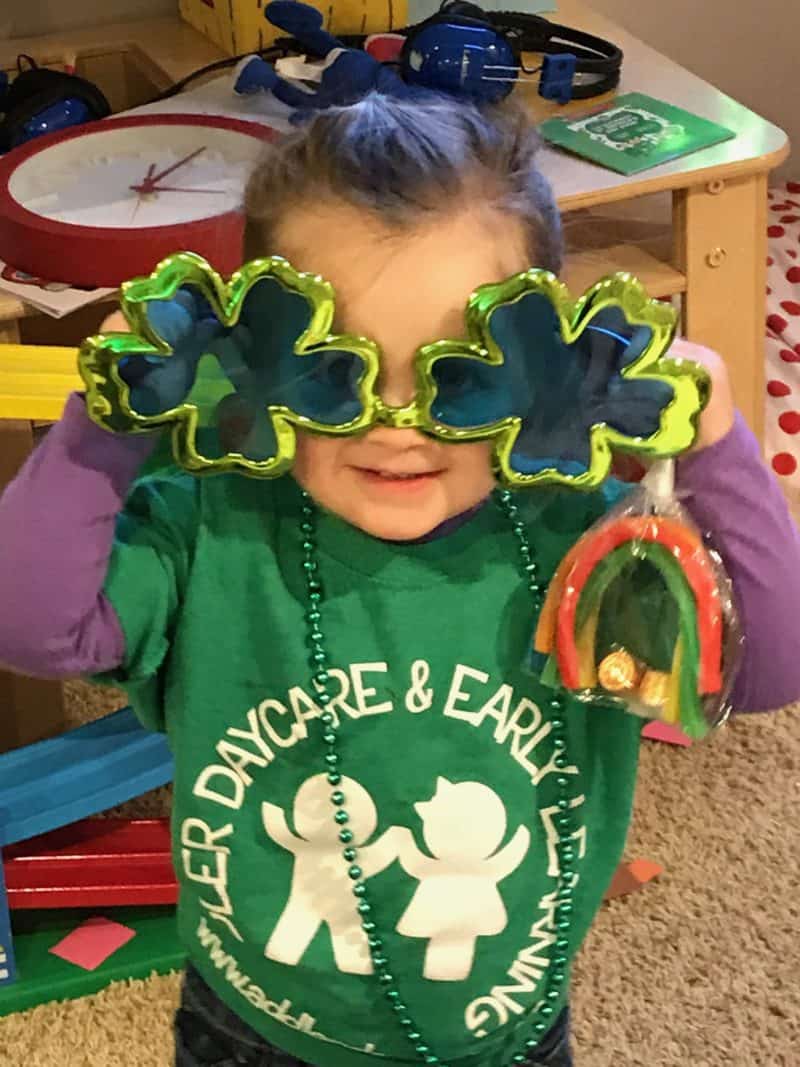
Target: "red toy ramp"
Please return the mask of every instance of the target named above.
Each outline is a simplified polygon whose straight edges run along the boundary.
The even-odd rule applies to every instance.
[[[87,819],[7,847],[3,854],[9,909],[33,909],[143,905],[172,905],[176,903],[178,892],[172,863],[168,820]]]

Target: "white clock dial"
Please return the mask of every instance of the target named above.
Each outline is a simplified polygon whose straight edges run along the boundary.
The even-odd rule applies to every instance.
[[[181,224],[211,217],[241,208],[245,183],[263,147],[254,137],[244,136],[235,130],[155,125],[146,131],[146,138],[136,128],[102,130],[56,144],[20,164],[9,181],[9,194],[21,207],[54,222],[83,226],[133,229]]]
[[[241,264],[244,225],[243,198],[248,178],[275,131],[266,125],[221,116],[166,114],[115,117],[35,139],[0,157],[0,258],[28,274],[78,286],[116,286],[131,278],[150,273],[161,260],[180,251],[191,251],[207,259],[221,274],[232,274]]]

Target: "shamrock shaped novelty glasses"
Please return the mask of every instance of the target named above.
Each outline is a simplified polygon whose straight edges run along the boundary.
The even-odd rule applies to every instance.
[[[269,478],[289,471],[295,455],[297,429],[328,435],[354,435],[378,425],[413,428],[447,442],[492,440],[496,479],[511,487],[554,483],[592,490],[609,474],[613,449],[654,458],[678,454],[692,445],[697,417],[708,397],[708,380],[701,367],[665,356],[677,325],[674,308],[649,298],[637,279],[622,273],[601,280],[576,301],[552,274],[536,268],[475,290],[466,304],[464,338],[435,340],[414,353],[416,393],[406,407],[388,407],[379,395],[380,347],[369,339],[334,332],[335,296],[331,285],[316,275],[300,273],[279,256],[250,261],[226,282],[201,257],[182,252],[162,262],[150,277],[125,283],[120,304],[132,332],[100,334],[85,341],[78,356],[91,417],[110,432],[137,433],[171,425],[176,462],[194,473],[234,471]]]

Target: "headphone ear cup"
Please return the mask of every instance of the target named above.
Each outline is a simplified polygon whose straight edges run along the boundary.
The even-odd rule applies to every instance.
[[[111,108],[105,96],[97,86],[81,77],[43,68],[37,68],[21,72],[12,83],[5,97],[5,116],[0,125],[0,152],[7,152],[21,142],[25,124],[48,108],[66,99],[72,98],[81,100],[89,109],[92,119],[101,119],[111,114]]]
[[[465,26],[485,28],[501,35],[487,18],[485,12],[473,4],[459,0],[454,0],[451,4],[441,9],[422,21],[399,32],[404,33],[405,39],[398,59],[402,70],[408,61],[409,55],[419,34],[432,25],[453,26]],[[509,42],[515,51],[515,46]]]

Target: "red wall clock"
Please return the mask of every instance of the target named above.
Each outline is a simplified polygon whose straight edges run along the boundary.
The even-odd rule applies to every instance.
[[[167,114],[112,118],[36,139],[0,158],[0,257],[18,269],[37,276],[81,286],[116,286],[128,278],[149,273],[162,258],[177,251],[194,251],[210,261],[224,275],[241,265],[243,224],[242,203],[246,179],[275,131],[261,124],[224,117]]]

